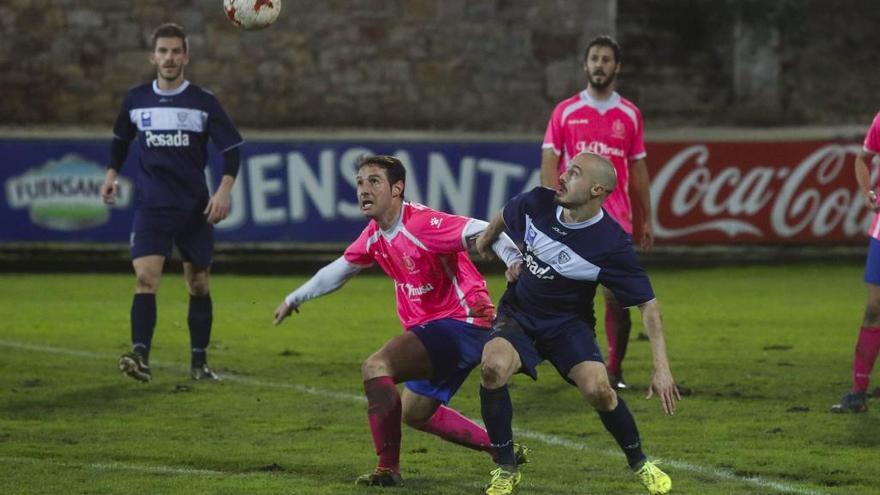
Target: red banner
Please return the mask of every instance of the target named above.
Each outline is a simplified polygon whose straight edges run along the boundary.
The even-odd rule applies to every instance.
[[[658,242],[674,244],[720,243],[775,244],[864,243],[872,215],[858,191],[853,165],[862,145],[849,142],[817,141],[785,142],[649,143],[647,160],[650,172],[655,234]],[[876,178],[876,164],[873,171]]]

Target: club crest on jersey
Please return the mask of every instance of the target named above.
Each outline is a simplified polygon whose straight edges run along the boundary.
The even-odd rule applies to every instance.
[[[402,258],[403,263],[407,269],[410,273],[415,273],[416,271],[416,265],[413,259],[409,255],[405,254],[404,254]]]
[[[188,118],[188,113],[186,112],[177,112],[177,115],[178,123],[182,125],[186,123]]]
[[[142,111],[140,116],[141,122],[141,127],[143,128],[147,127],[151,127],[152,124],[151,119],[152,115],[150,111]]]
[[[615,119],[612,125],[612,133],[614,137],[620,138],[624,138],[625,136],[626,129],[624,125],[621,120]]]
[[[569,254],[565,251],[561,251],[558,256],[557,259],[557,264],[560,265],[567,263],[571,258]]]

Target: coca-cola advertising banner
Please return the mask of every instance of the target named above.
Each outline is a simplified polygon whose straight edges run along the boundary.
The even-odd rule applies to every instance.
[[[658,243],[679,244],[800,244],[864,242],[872,214],[859,193],[854,173],[854,159],[861,149],[861,143],[818,141],[785,142],[648,143],[648,164],[650,172],[655,234]],[[872,176],[876,177],[876,162],[872,167]]]
[[[362,154],[385,153],[399,156],[408,169],[406,198],[457,214],[490,219],[510,197],[540,184],[540,140],[504,141],[451,141],[370,139],[306,140],[250,140],[242,146],[242,167],[234,187],[230,216],[217,226],[218,241],[230,243],[346,244],[356,237],[366,223],[356,203],[355,164]],[[860,148],[860,143],[824,141],[782,142],[648,142],[648,163],[652,179],[653,222],[657,244],[800,244],[864,242],[870,219],[854,180],[853,161]],[[131,155],[120,179],[120,198],[111,208],[101,203],[100,190],[109,153],[109,139],[0,139],[0,180],[5,197],[0,203],[0,243],[126,243],[137,202],[136,163]],[[207,181],[216,184],[222,160],[212,151]]]

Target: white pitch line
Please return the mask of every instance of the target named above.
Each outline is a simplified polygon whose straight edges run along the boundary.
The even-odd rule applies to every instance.
[[[0,458],[0,463],[10,463],[40,465],[47,465],[57,467],[67,467],[80,469],[99,470],[132,471],[159,474],[207,476],[252,476],[265,474],[256,472],[236,473],[231,473],[215,470],[154,465],[133,464],[120,462],[98,463],[83,463],[26,457],[10,457],[4,456]]]
[[[758,476],[740,476],[729,470],[704,466],[683,461],[664,459],[663,463],[677,469],[724,481],[728,481],[775,490],[781,493],[790,493],[800,495],[828,495],[826,492],[805,488]],[[272,382],[236,375],[224,374],[222,378],[226,381],[259,387],[288,389],[337,400],[365,402],[364,396],[326,390],[301,384]],[[622,457],[620,452],[592,447],[554,435],[515,428],[516,433],[524,437],[536,440],[551,445],[563,447],[573,450],[614,457]],[[100,359],[113,359],[110,355],[88,351],[75,350],[10,341],[0,340],[0,347],[62,355]],[[186,472],[193,474],[228,474],[217,471],[167,467],[169,473]],[[180,365],[152,360],[150,366],[169,369],[185,369]],[[118,464],[122,466],[135,466],[131,469],[166,469],[166,467],[155,467]],[[0,457],[0,461],[16,458],[6,458]],[[105,465],[112,466],[119,463]],[[97,464],[89,466],[101,466]]]

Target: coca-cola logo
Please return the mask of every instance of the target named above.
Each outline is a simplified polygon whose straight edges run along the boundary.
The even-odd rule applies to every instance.
[[[796,163],[798,158],[789,158],[793,165],[784,164],[786,157],[779,153],[768,153],[776,163],[766,164],[736,163],[749,153],[749,143],[742,143],[742,153],[729,152],[723,157],[712,157],[709,145],[697,144],[687,146],[674,153],[653,176],[651,189],[653,222],[656,238],[678,240],[689,237],[744,238],[766,242],[791,240],[824,240],[833,232],[845,238],[856,238],[867,230],[872,214],[865,206],[852,172],[852,165],[861,148],[855,144],[823,144]],[[875,162],[872,175],[876,177],[877,167]]]

